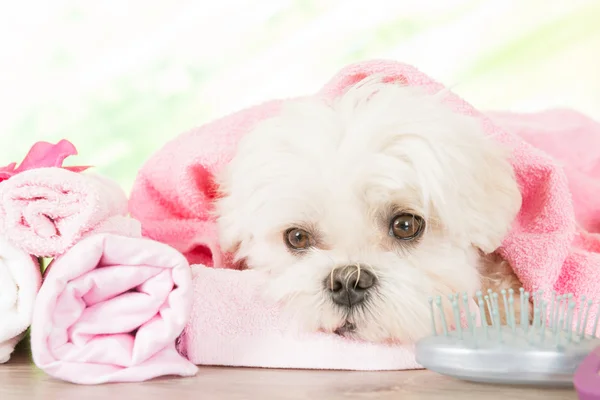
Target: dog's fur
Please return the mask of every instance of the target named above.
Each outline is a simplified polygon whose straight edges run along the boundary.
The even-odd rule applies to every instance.
[[[449,110],[438,96],[425,94],[416,88],[387,83],[376,77],[361,81],[332,103],[317,99],[292,102],[278,116],[265,121],[243,137],[233,159],[217,178],[221,194],[215,205],[223,250],[235,253],[236,259],[249,268],[266,271],[271,275],[266,294],[284,305],[306,329],[334,332],[374,342],[407,342],[416,340],[431,331],[427,297],[458,292],[519,287],[519,282],[509,265],[494,253],[507,233],[521,205],[521,197],[506,150],[497,142],[484,134],[479,122]],[[343,307],[333,303],[325,283],[334,270],[347,265],[356,265],[371,272],[378,282],[361,306]],[[426,226],[421,236],[413,241],[401,241],[389,234],[390,220],[401,211],[422,216]],[[302,228],[311,234],[312,247],[304,251],[291,251],[283,239],[288,228]]]

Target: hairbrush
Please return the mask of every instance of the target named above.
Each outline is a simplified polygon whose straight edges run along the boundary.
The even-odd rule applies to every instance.
[[[591,333],[585,334],[593,302],[582,297],[577,311],[577,304],[572,294],[560,295],[553,293],[549,302],[542,299],[543,292],[534,293],[530,302],[530,294],[520,288],[520,315],[515,315],[514,293],[512,289],[499,294],[489,290],[485,296],[478,290],[475,298],[480,311],[478,316],[469,309],[467,293],[448,295],[454,321],[450,328],[446,321],[445,299],[439,296],[429,299],[432,335],[419,341],[416,346],[416,361],[425,368],[444,375],[475,382],[502,384],[520,384],[540,386],[573,386],[574,380],[583,382],[575,385],[578,389],[583,384],[591,395],[595,394],[590,387],[596,387],[596,395],[600,388],[600,339],[596,335],[600,312],[600,304],[592,325]],[[501,324],[500,303],[504,310],[505,324]],[[467,318],[461,326],[460,319],[461,313]],[[529,318],[531,302],[533,306],[533,318]]]

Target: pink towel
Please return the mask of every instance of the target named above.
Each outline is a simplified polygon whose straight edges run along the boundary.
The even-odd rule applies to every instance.
[[[92,233],[105,232],[134,236],[141,230],[139,222],[125,216],[128,214],[126,193],[115,183],[105,178],[87,173],[79,173],[63,168],[52,167],[30,169],[19,173],[0,183],[0,231],[14,244],[32,255],[48,257],[60,255],[82,238]]]
[[[414,345],[399,346],[381,345],[343,339],[338,336],[324,333],[307,333],[298,328],[291,319],[280,311],[277,305],[260,296],[267,277],[262,273],[250,270],[217,269],[193,264],[193,304],[190,319],[178,343],[178,350],[196,364],[253,367],[319,369],[352,370],[388,370],[421,368],[415,361]],[[469,306],[476,322],[480,319],[476,304],[472,301]],[[466,320],[463,312],[461,313],[463,327]]]
[[[81,384],[140,381],[163,375],[192,376],[198,369],[175,350],[175,342],[189,318],[192,300],[191,271],[185,258],[171,247],[148,239],[98,233],[80,241],[63,255],[55,259],[48,268],[36,301],[31,332],[31,345],[34,362],[40,368],[53,377]]]
[[[600,299],[600,237],[593,232],[584,231],[593,225],[597,207],[588,189],[590,181],[596,184],[598,151],[593,145],[597,140],[598,124],[579,115],[557,111],[531,115],[493,114],[498,124],[449,91],[444,99],[454,111],[478,118],[487,134],[513,148],[512,161],[523,197],[523,205],[511,231],[498,251],[511,263],[526,289],[530,291],[544,290],[546,300],[552,291],[566,292],[596,300]],[[272,101],[230,115],[179,136],[150,158],[141,170],[134,185],[130,201],[130,211],[142,224],[144,235],[169,244],[184,253],[191,263],[200,263],[220,268],[231,268],[228,256],[221,253],[217,242],[215,222],[210,215],[211,203],[215,195],[213,175],[233,157],[237,141],[260,121],[277,113],[282,101]],[[337,97],[351,85],[373,74],[383,74],[388,82],[420,86],[432,94],[444,90],[443,86],[411,66],[391,61],[371,61],[351,65],[343,69],[316,95],[325,98]],[[533,147],[545,141],[544,136],[558,139],[549,140],[543,150]],[[597,310],[594,306],[590,312],[588,329],[592,324]],[[575,133],[578,140],[566,138]]]
[[[521,149],[529,151],[516,157],[516,168],[520,168],[521,190],[527,197],[513,231],[506,239],[500,251],[511,262],[527,290],[544,290],[547,298],[552,289],[560,293],[574,293],[575,297],[591,299],[597,305],[600,301],[600,201],[596,198],[600,187],[600,128],[600,123],[572,110],[557,109],[530,114],[496,112],[488,114],[496,125],[546,154],[541,155],[526,144],[521,144]],[[590,310],[589,329],[599,308],[595,306]]]
[[[194,302],[189,323],[180,339],[178,349],[195,364],[255,367],[285,368],[370,370],[411,369],[419,368],[415,361],[412,345],[407,347],[376,345],[345,340],[336,336],[322,333],[304,334],[294,327],[293,322],[282,315],[276,306],[264,300],[260,295],[263,277],[259,272],[217,269],[194,265]]]
[[[5,238],[0,237],[0,364],[8,361],[16,345],[23,337],[32,320],[35,300],[41,284],[41,275],[40,266],[37,259],[10,244]]]

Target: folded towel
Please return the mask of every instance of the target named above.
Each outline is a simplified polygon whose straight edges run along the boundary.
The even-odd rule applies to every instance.
[[[41,270],[37,259],[10,244],[6,239],[0,237],[0,364],[8,361],[15,347],[24,335],[30,324],[32,319],[35,300],[41,284]]]
[[[80,384],[94,384],[112,382],[140,381],[163,375],[192,376],[198,369],[175,350],[175,341],[182,331],[190,315],[192,284],[190,266],[181,254],[169,246],[147,239],[107,234],[95,234],[79,242],[60,257],[54,259],[48,268],[36,301],[31,330],[31,346],[34,363],[40,368],[53,377]]]
[[[306,333],[294,325],[294,321],[280,311],[279,307],[261,296],[263,285],[266,281],[266,276],[260,272],[249,270],[243,271],[211,268],[193,264],[193,304],[190,319],[178,343],[178,350],[195,364],[255,367],[352,370],[387,370],[420,368],[415,359],[413,345],[401,346],[379,345],[344,339],[338,336],[324,333]],[[470,305],[477,321],[480,316],[473,301]]]
[[[19,173],[0,183],[0,232],[15,245],[36,256],[51,257],[60,255],[82,238],[92,233],[106,232],[134,236],[141,230],[139,222],[125,216],[128,214],[126,194],[116,183],[100,176],[72,171],[62,168],[52,167],[31,169]]]
[[[562,165],[568,162],[577,162],[578,154],[588,154],[590,150],[580,139],[572,143],[566,135],[591,136],[597,132],[595,123],[575,124],[582,127],[581,133],[565,122],[557,135],[562,137],[561,144],[556,144],[556,150],[568,157],[559,161],[523,140],[519,135],[525,131],[521,126],[530,126],[528,119],[539,119],[540,114],[525,118],[515,115],[505,130],[491,118],[481,113],[438,83],[411,66],[391,61],[378,60],[350,65],[342,70],[315,95],[325,99],[332,99],[344,92],[350,86],[373,74],[382,75],[388,83],[419,86],[429,93],[438,93],[454,111],[475,117],[479,120],[486,133],[512,149],[512,162],[522,194],[523,202],[521,210],[498,252],[510,262],[527,291],[545,290],[543,298],[549,300],[552,291],[569,292],[595,300],[600,299],[600,266],[598,237],[582,229],[589,226],[587,213],[575,210],[571,188],[577,186],[584,192],[580,181],[569,180]],[[219,268],[232,268],[229,255],[221,253],[218,245],[215,222],[211,215],[211,204],[216,194],[213,176],[233,157],[238,139],[254,127],[256,123],[277,113],[283,101],[272,101],[230,115],[179,136],[150,158],[140,171],[134,185],[130,200],[131,214],[141,221],[144,234],[171,245],[184,253],[191,263],[200,263]],[[553,130],[554,119],[546,118],[532,129],[542,135]],[[590,310],[588,330],[592,325],[596,311],[595,306]],[[598,169],[585,170],[592,179]],[[577,145],[577,150],[567,153],[564,149]],[[589,199],[574,203],[579,207]],[[585,219],[578,224],[576,215]],[[566,116],[560,114],[558,121]]]

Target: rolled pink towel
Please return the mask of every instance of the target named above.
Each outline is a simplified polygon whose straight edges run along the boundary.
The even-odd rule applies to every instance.
[[[116,183],[100,176],[86,173],[80,173],[61,168],[53,167],[31,169],[19,173],[0,183],[0,231],[14,244],[32,255],[50,257],[62,254],[79,240],[92,233],[116,233],[128,236],[137,236],[141,230],[139,222],[125,216],[128,215],[126,194]]]
[[[35,300],[41,284],[41,275],[40,266],[37,259],[10,244],[5,238],[0,237],[0,364],[8,361],[17,343],[21,340],[31,323],[33,314]]]
[[[260,272],[249,270],[216,269],[193,264],[193,303],[191,317],[178,343],[179,351],[196,364],[251,367],[351,370],[393,370],[422,368],[416,363],[412,345],[393,345],[375,344],[350,340],[332,334],[303,332],[278,306],[261,296],[261,289],[268,278]],[[479,314],[475,305],[471,303],[470,308],[478,320]]]
[[[167,245],[143,238],[133,238],[109,234],[97,234],[84,239],[52,262],[48,269],[36,302],[31,331],[31,345],[34,363],[52,377],[80,384],[141,381],[164,375],[192,376],[198,369],[175,350],[175,342],[189,318],[192,301],[191,271],[185,257]]]

